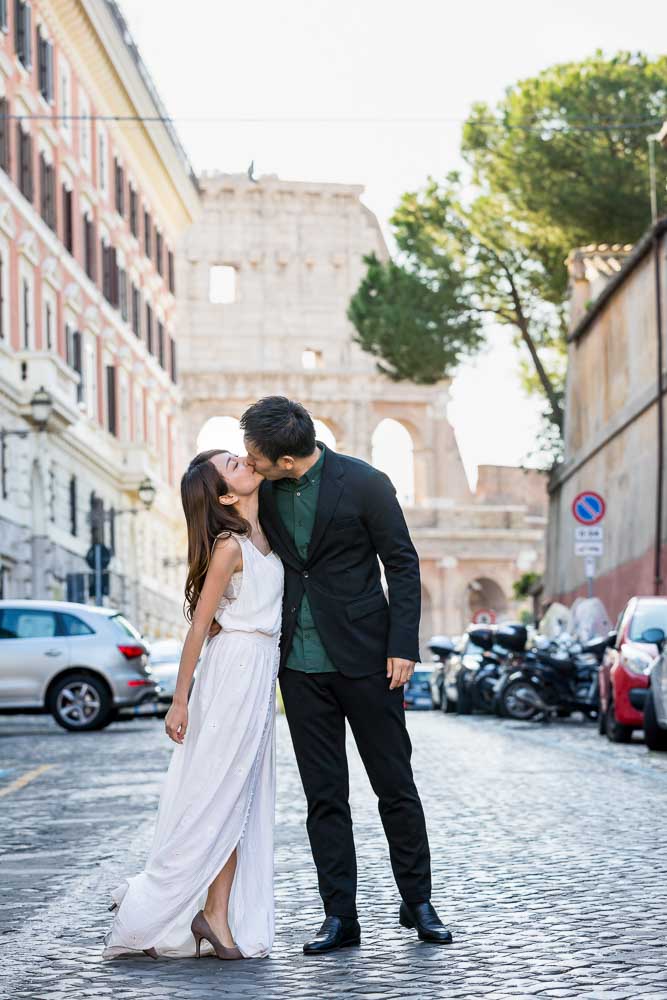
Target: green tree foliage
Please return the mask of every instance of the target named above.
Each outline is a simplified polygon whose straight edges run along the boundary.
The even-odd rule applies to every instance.
[[[651,60],[646,55],[623,52],[609,59],[599,52],[586,60],[553,66],[535,77],[513,84],[496,108],[477,103],[464,127],[462,151],[472,170],[474,182],[495,192],[504,193],[535,235],[534,253],[539,257],[553,253],[555,240],[558,255],[566,255],[573,246],[589,243],[626,243],[636,241],[650,222],[648,137],[667,117],[667,55]],[[659,148],[657,153],[659,208],[667,211],[667,159]],[[553,269],[553,295],[563,294],[567,277],[563,267]],[[543,241],[543,230],[550,237]]]
[[[528,350],[536,374],[549,405],[549,416],[559,427],[562,419],[558,386],[549,375],[540,359],[539,346],[554,343],[554,328],[563,331],[563,309],[547,299],[549,277],[543,265],[532,257],[525,228],[512,217],[511,206],[504,196],[484,194],[467,205],[462,196],[460,178],[453,173],[441,184],[431,179],[423,192],[405,194],[391,221],[400,259],[399,263],[368,258],[366,275],[351,301],[348,314],[357,331],[357,339],[362,347],[382,359],[377,367],[395,379],[407,378],[432,383],[452,373],[461,356],[478,350],[484,338],[487,318],[513,327]],[[424,347],[419,339],[425,330],[428,334]]]
[[[566,255],[575,245],[635,241],[650,221],[647,137],[667,115],[667,56],[652,60],[641,54],[620,53],[609,59],[600,52],[582,62],[557,65],[510,87],[498,106],[476,105],[464,127],[462,149],[473,183],[464,187],[456,174],[439,183],[430,179],[423,191],[405,194],[391,222],[399,253],[397,262],[383,263],[374,257],[367,260],[368,271],[349,308],[360,344],[380,359],[377,366],[393,378],[432,382],[452,373],[460,358],[479,349],[490,321],[510,325],[531,359],[525,382],[545,394],[548,420],[558,429],[562,423],[561,399],[565,349]],[[660,209],[665,212],[666,156],[657,150]]]

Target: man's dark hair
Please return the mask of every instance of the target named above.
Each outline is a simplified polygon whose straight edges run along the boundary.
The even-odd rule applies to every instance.
[[[312,454],[316,446],[316,435],[313,420],[302,404],[281,396],[269,396],[261,399],[249,407],[243,414],[240,421],[240,426],[249,439],[271,462],[276,463],[280,457],[287,455],[297,458],[307,457]]]

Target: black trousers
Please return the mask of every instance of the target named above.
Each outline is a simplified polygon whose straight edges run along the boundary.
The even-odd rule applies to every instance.
[[[307,829],[318,876],[319,889],[327,916],[356,917],[357,866],[349,801],[349,779],[345,743],[345,722],[347,718],[378,802],[380,816],[388,842],[393,873],[402,898],[410,904],[431,898],[430,854],[422,805],[414,782],[410,760],[412,749],[405,723],[402,688],[389,691],[389,681],[383,672],[352,680],[338,673],[309,674],[285,668],[280,675],[281,691],[308,808]]]

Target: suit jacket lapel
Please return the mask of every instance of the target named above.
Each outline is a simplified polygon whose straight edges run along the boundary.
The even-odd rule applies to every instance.
[[[311,562],[322,539],[325,531],[335,511],[343,489],[343,468],[337,457],[336,453],[327,448],[321,477],[316,515],[308,551],[307,564]]]
[[[272,547],[283,560],[291,564],[298,569],[303,568],[303,561],[299,555],[279,513],[275,497],[274,483],[265,481],[260,488],[260,518],[263,527],[268,537]]]

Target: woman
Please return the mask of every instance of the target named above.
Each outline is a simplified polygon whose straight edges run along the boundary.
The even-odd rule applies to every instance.
[[[269,953],[274,935],[273,865],[274,788],[274,698],[277,669],[283,583],[282,563],[270,549],[258,521],[258,488],[262,479],[245,461],[226,451],[214,450],[196,455],[182,478],[181,492],[188,533],[188,568],[186,584],[186,614],[191,623],[183,649],[173,703],[165,719],[166,732],[176,744],[161,797],[153,843],[144,872],[124,882],[113,893],[115,915],[103,957],[143,951],[152,956],[188,957],[212,952],[224,959],[262,957]],[[222,630],[207,644],[188,705],[188,692],[198,658],[214,617]]]

